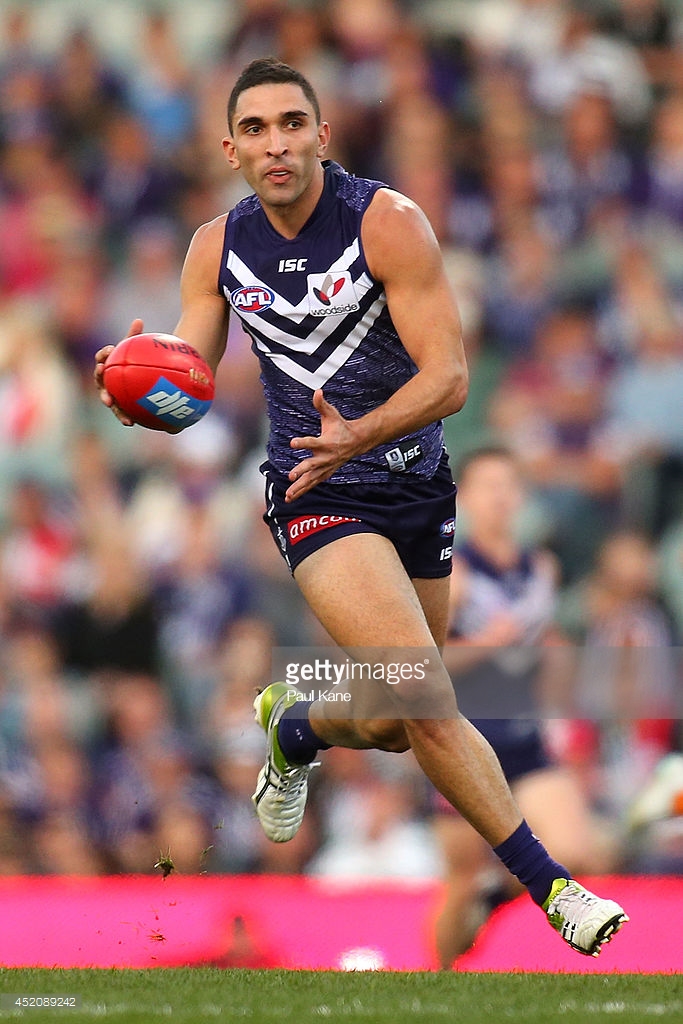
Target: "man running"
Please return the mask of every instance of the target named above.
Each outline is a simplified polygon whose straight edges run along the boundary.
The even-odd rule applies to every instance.
[[[446,633],[455,491],[443,446],[441,418],[461,409],[467,395],[467,374],[458,316],[435,237],[423,213],[410,200],[378,182],[356,178],[324,158],[330,135],[311,85],[299,72],[269,57],[247,65],[230,93],[224,150],[230,168],[243,174],[254,194],[197,231],[188,250],[181,281],[182,314],[174,332],[195,347],[215,370],[225,349],[229,311],[240,317],[259,359],[270,424],[266,475],[266,520],[309,605],[333,640],[347,651],[372,651],[379,664],[410,648],[429,652],[424,679],[390,687],[365,680],[354,690],[344,719],[319,700],[307,705],[291,686],[275,682],[257,697],[254,709],[268,736],[268,755],[253,798],[267,837],[278,842],[293,838],[303,819],[309,773],[317,751],[333,745],[401,751],[411,748],[430,780],[488,842],[571,946],[593,956],[627,918],[620,905],[587,892],[550,856],[522,818],[490,745],[458,711],[452,684],[439,655]],[[105,404],[114,404],[102,386],[102,364],[112,348],[98,352],[96,376]],[[129,332],[140,333],[143,324],[136,319]],[[425,703],[439,712],[425,716]]]

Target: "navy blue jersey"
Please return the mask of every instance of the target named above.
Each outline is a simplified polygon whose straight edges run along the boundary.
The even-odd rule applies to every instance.
[[[505,613],[513,617],[524,630],[520,647],[532,647],[537,644],[552,621],[555,607],[555,587],[553,577],[546,563],[539,560],[533,552],[522,551],[516,565],[503,571],[493,564],[474,546],[466,542],[456,548],[456,555],[467,567],[466,593],[451,625],[451,635],[469,636],[482,630],[494,615]]]
[[[289,448],[292,437],[319,435],[321,419],[312,404],[313,391],[323,387],[325,397],[345,418],[355,419],[381,405],[418,371],[402,344],[390,316],[383,287],[369,272],[360,238],[362,218],[376,191],[386,185],[350,175],[334,162],[324,162],[324,190],[314,211],[295,239],[284,238],[270,224],[255,194],[238,203],[228,216],[218,285],[251,338],[253,351],[258,355],[270,422],[268,458],[278,471],[287,474],[307,453]],[[443,449],[443,434],[440,421],[353,458],[332,475],[330,484],[385,482],[397,479],[397,474],[430,479],[436,472]]]
[[[450,625],[449,635],[468,637],[480,632],[495,615],[505,614],[515,619],[522,629],[522,639],[515,645],[491,649],[486,659],[454,678],[455,687],[463,713],[477,721],[481,719],[513,719],[518,716],[527,717],[536,713],[536,687],[542,637],[552,621],[555,604],[555,588],[552,573],[545,562],[529,552],[523,552],[516,566],[504,571],[500,570],[472,545],[465,543],[455,553],[467,568],[464,598]],[[513,729],[521,732],[523,727],[518,723]]]

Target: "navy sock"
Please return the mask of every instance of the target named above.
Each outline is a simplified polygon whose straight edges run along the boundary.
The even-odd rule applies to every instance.
[[[493,850],[511,873],[517,877],[522,884],[526,886],[533,901],[541,907],[549,895],[553,882],[558,878],[572,878],[566,868],[552,859],[543,845],[532,832],[524,820],[510,837]]]
[[[311,763],[320,749],[329,749],[331,745],[324,742],[316,735],[308,719],[308,714],[312,701],[298,701],[285,710],[277,727],[277,736],[280,747],[286,759],[290,764],[303,765]]]

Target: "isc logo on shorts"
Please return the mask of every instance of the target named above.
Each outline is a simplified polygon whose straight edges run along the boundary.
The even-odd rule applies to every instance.
[[[289,542],[294,545],[306,537],[325,529],[345,523],[362,521],[356,517],[336,515],[323,515],[300,516],[290,521],[287,526]]]

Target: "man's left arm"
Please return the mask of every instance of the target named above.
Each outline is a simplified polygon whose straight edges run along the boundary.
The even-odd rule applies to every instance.
[[[362,238],[367,263],[373,276],[383,283],[392,320],[402,343],[419,371],[381,405],[356,420],[346,420],[325,399],[321,390],[314,392],[313,403],[322,418],[320,436],[294,438],[291,443],[292,448],[309,450],[311,454],[291,471],[287,500],[293,500],[330,476],[349,459],[378,445],[409,434],[462,408],[467,395],[468,377],[457,306],[446,276],[438,243],[424,214],[414,203],[397,193],[384,189],[377,192],[363,219]]]

